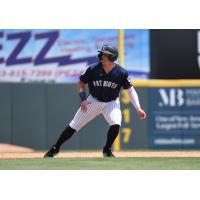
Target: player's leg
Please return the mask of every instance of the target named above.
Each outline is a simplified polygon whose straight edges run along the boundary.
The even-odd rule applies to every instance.
[[[44,156],[45,157],[53,157],[59,153],[61,145],[67,140],[70,139],[75,132],[76,130],[71,128],[69,125],[63,130],[63,131],[57,141],[56,144],[54,144],[51,148]]]
[[[86,112],[82,112],[80,108],[79,109],[75,115],[73,119],[70,123],[64,130],[61,134],[57,141],[55,145],[53,145],[49,151],[43,156],[46,157],[54,157],[59,151],[62,144],[69,139],[70,139],[75,132],[78,131],[90,121],[95,118],[95,117],[101,113],[101,103],[96,100],[90,96],[88,98],[89,103],[90,101],[91,103],[92,104],[88,104],[88,107]]]
[[[106,157],[115,157],[112,152],[112,146],[119,132],[120,125],[116,124],[115,125],[111,125],[108,131],[107,136],[106,144],[103,149],[103,156]]]
[[[102,103],[93,98],[94,97],[89,96],[87,100],[91,103],[89,104],[88,105],[87,110],[86,112],[82,112],[80,107],[79,109],[75,115],[73,119],[70,123],[69,126],[77,131],[78,131],[83,127],[89,122],[93,119],[100,114],[101,114],[102,110],[101,112]]]
[[[107,136],[106,144],[103,149],[103,153],[104,157],[114,157],[113,153],[112,155],[112,150],[111,148],[119,132],[119,128],[120,130],[122,116],[121,115],[120,104],[118,100],[110,102],[109,102],[105,108],[103,112],[103,115],[107,122],[109,123],[110,127],[108,131]]]

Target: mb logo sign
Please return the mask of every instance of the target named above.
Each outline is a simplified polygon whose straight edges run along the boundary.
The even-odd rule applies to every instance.
[[[173,107],[177,106],[181,106],[184,105],[184,92],[183,90],[178,88],[179,89],[162,89],[164,88],[158,90],[158,91],[161,98],[161,100],[158,104],[159,107],[168,106]]]

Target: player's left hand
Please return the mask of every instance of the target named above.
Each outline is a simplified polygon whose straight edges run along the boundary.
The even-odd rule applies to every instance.
[[[81,110],[82,112],[86,112],[89,104],[90,104],[92,103],[86,100],[85,100],[81,102]]]
[[[140,119],[145,119],[146,118],[146,114],[144,110],[140,108],[138,110],[137,108],[137,113]]]

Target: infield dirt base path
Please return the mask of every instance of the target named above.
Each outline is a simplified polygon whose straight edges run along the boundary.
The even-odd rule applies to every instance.
[[[155,151],[133,151],[129,152],[125,151],[127,152],[115,152],[116,157],[200,157],[200,152],[198,151],[165,151],[161,152]],[[97,157],[102,157],[102,153],[100,152],[60,152],[58,156],[55,157],[60,158],[82,158],[86,157],[87,158],[92,157],[90,158]],[[34,153],[36,152],[28,153],[23,153],[25,152],[18,153],[12,152],[10,153],[0,153],[0,159],[5,158],[42,158],[44,154],[45,153]]]
[[[119,152],[114,152],[117,158],[118,157],[200,157],[200,151],[123,151]],[[18,146],[7,144],[0,144],[0,159],[15,158],[43,158],[44,154],[44,152],[34,152],[33,149]],[[86,157],[87,158],[92,157],[90,158],[98,157],[102,157],[102,152],[98,151],[93,151],[95,152],[89,151],[84,151],[86,152],[80,151],[82,152],[60,152],[58,156],[55,157],[62,158],[82,158]]]

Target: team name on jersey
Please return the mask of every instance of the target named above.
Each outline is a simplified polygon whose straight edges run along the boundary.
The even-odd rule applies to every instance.
[[[95,80],[97,81],[93,81],[93,86],[96,87],[108,87],[114,89],[116,88],[118,84],[117,84],[113,82],[109,81]]]

